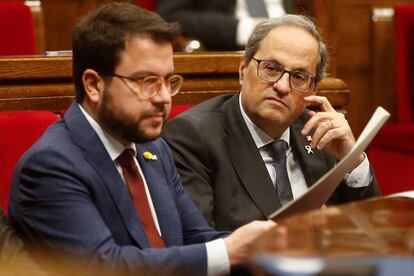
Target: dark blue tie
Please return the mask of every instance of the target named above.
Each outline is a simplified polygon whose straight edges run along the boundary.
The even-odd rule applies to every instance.
[[[275,168],[276,172],[276,187],[278,194],[279,199],[282,205],[282,206],[286,204],[293,199],[293,197],[289,180],[287,172],[286,163],[286,158],[287,142],[280,139],[273,142],[266,146],[269,150],[270,155],[273,159],[273,164]]]
[[[264,1],[265,0],[246,0],[246,3],[248,11],[251,17],[268,17],[268,15]]]

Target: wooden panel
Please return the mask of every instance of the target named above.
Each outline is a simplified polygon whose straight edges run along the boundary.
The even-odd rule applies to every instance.
[[[393,14],[394,10],[391,8],[373,7],[373,12],[383,13],[382,16],[373,16],[373,24],[372,37],[373,41],[372,46],[372,58],[373,62],[372,71],[372,107],[382,106],[389,111],[392,115],[391,121],[396,121],[396,62],[395,55],[396,51],[395,44],[395,30]]]
[[[43,54],[45,50],[45,33],[43,17],[43,13],[40,1],[37,2],[33,1],[32,2],[28,1],[24,1],[27,6],[29,6],[33,16],[34,25],[35,29],[36,47],[36,53],[39,54]]]
[[[94,10],[99,6],[106,3],[116,2],[112,0],[90,0],[86,1],[80,0],[41,0],[44,17],[45,28],[46,50],[67,50],[72,48],[72,41],[71,43],[73,29],[78,19],[89,12]],[[131,0],[130,3],[136,3],[136,1]]]
[[[19,110],[32,110],[45,109],[58,112],[66,109],[74,98],[74,87],[72,83],[72,57],[34,57],[6,58],[0,58],[0,111]],[[195,104],[215,96],[227,93],[235,93],[239,91],[238,70],[242,56],[241,52],[234,52],[220,53],[210,53],[190,54],[178,53],[173,56],[177,73],[183,75],[185,80],[182,89],[173,99],[174,104]],[[327,97],[337,109],[344,111],[349,103],[350,99],[350,93],[346,84],[341,79],[329,78],[322,81],[318,86],[319,94]]]

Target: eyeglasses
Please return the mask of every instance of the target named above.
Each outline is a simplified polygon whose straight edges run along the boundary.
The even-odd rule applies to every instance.
[[[137,77],[132,77],[115,74],[107,74],[110,76],[121,78],[125,83],[134,93],[139,94],[145,97],[150,98],[156,95],[160,90],[163,84],[165,85],[171,96],[176,95],[179,91],[181,87],[184,78],[180,75],[172,75],[166,79],[162,77],[157,76]]]
[[[297,92],[302,93],[308,93],[313,86],[317,83],[317,77],[311,75],[306,72],[297,70],[293,71],[288,71],[275,61],[267,60],[263,60],[252,58],[254,60],[258,63],[257,72],[257,76],[261,79],[274,84],[280,80],[285,73],[289,73],[289,84],[291,89]]]

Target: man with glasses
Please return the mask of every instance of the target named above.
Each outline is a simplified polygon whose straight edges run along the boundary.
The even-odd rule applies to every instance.
[[[231,230],[255,219],[265,219],[272,213],[282,206],[305,193],[308,188],[348,153],[356,141],[343,114],[336,112],[327,99],[316,95],[316,85],[324,77],[328,59],[326,49],[312,21],[305,17],[296,15],[288,15],[269,20],[258,25],[249,39],[239,71],[241,90],[238,94],[220,96],[199,105],[180,115],[167,123],[163,135],[171,147],[184,187],[212,226],[220,230]],[[326,204],[340,203],[378,195],[379,191],[364,153]],[[321,112],[314,112],[305,108],[310,104],[315,104],[320,107]]]
[[[9,211],[11,222],[21,235],[39,249],[56,251],[71,256],[81,256],[83,260],[103,265],[103,272],[110,274],[128,275],[136,271],[158,275],[170,274],[187,275],[224,274],[229,272],[230,265],[238,265],[249,257],[251,244],[258,235],[274,226],[273,222],[257,221],[242,227],[231,234],[212,229],[183,189],[168,146],[159,136],[171,106],[171,98],[181,87],[182,77],[174,73],[172,41],[177,32],[176,25],[167,23],[157,15],[144,10],[135,5],[123,3],[113,3],[100,8],[80,21],[74,30],[73,41],[73,68],[76,91],[76,102],[72,104],[61,121],[51,126],[42,137],[20,160],[13,178]]]

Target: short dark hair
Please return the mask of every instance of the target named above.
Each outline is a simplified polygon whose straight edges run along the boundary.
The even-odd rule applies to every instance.
[[[326,70],[328,66],[329,59],[325,43],[323,41],[314,23],[311,19],[307,17],[302,15],[297,15],[290,14],[283,16],[269,19],[257,25],[250,36],[245,49],[244,60],[246,66],[251,60],[257,52],[260,46],[262,41],[270,31],[279,27],[288,25],[298,27],[306,31],[314,37],[317,42],[319,47],[318,52],[318,59],[316,71],[316,76],[318,81],[326,76]]]
[[[114,2],[100,7],[96,10],[88,14],[79,21],[74,30],[72,39],[73,57],[73,74],[76,93],[76,102],[81,103],[86,95],[82,81],[82,75],[86,69],[93,69],[104,77],[113,73],[119,62],[121,52],[125,49],[125,42],[128,38],[138,35],[148,36],[157,43],[173,42],[179,32],[179,26],[175,23],[168,23],[156,14],[143,9],[136,5],[125,3]]]

